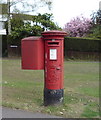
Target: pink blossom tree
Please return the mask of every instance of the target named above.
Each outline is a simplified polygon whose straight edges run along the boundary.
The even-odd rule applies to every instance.
[[[82,16],[81,17],[77,17],[72,19],[71,21],[66,24],[65,23],[64,30],[65,31],[69,33],[69,36],[74,37],[82,37],[86,36],[86,35],[89,31],[90,27],[91,29],[92,23],[91,19],[85,18]]]

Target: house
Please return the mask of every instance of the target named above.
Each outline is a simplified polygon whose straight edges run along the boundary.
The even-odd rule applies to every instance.
[[[5,23],[7,20],[7,18],[2,18],[2,15],[0,15],[0,35],[6,35]]]
[[[7,17],[5,19],[4,15],[7,16],[7,5],[8,4],[0,3],[0,35],[6,35],[5,22],[7,21]]]
[[[101,0],[99,3],[99,10],[101,10]]]

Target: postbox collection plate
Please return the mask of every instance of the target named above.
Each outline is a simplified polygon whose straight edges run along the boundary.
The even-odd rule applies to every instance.
[[[50,49],[50,60],[57,60],[57,49]]]

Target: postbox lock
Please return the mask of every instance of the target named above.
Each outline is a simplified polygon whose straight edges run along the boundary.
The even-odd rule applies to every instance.
[[[57,67],[56,70],[60,70],[60,67]]]

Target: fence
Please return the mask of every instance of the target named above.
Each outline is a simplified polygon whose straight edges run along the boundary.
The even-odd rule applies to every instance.
[[[88,60],[86,59],[91,60],[99,60],[99,53],[97,52],[87,52],[73,51],[67,51],[67,56],[66,54],[65,58],[72,59],[72,60],[75,59],[85,59]]]
[[[21,47],[16,45],[9,45],[8,48],[8,57],[20,57],[21,55]]]
[[[64,52],[65,54],[65,58],[72,59],[88,59],[95,60],[99,60],[99,58],[101,50],[100,51],[101,40],[98,39],[94,40],[96,39],[82,38],[78,38],[66,37],[65,40],[64,48],[65,48]]]

